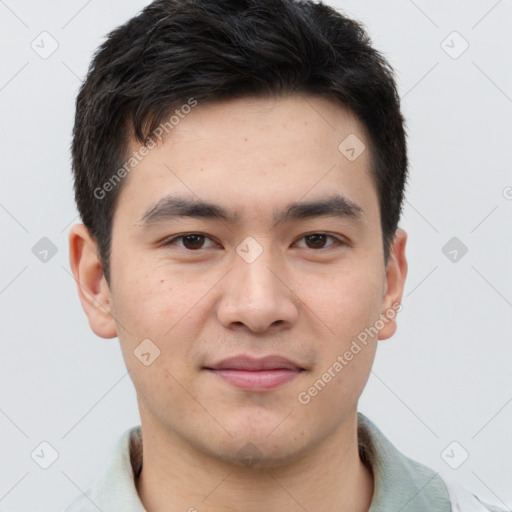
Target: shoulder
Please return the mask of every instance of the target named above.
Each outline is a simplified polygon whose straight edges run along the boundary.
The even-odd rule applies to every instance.
[[[360,456],[364,463],[371,467],[374,475],[375,489],[371,512],[375,512],[383,510],[402,510],[402,512],[474,512],[508,512],[496,506],[484,503],[471,493],[462,487],[448,479],[444,478],[436,471],[415,460],[408,457],[397,449],[376,426],[373,422],[358,412],[358,437]]]
[[[97,512],[98,510],[97,506],[96,506],[85,493],[76,498],[63,512]]]
[[[63,512],[99,512],[116,512],[120,510],[132,512],[143,512],[144,508],[138,495],[135,483],[135,476],[138,472],[142,463],[142,439],[140,426],[136,426],[124,431],[120,437],[107,465],[94,481],[86,493],[82,492]]]
[[[491,505],[481,501],[478,497],[463,487],[448,480],[443,480],[449,496],[452,509],[452,512],[506,512],[508,511],[495,505]]]

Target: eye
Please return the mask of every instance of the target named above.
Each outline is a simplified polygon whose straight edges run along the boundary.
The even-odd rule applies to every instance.
[[[172,238],[168,240],[163,243],[164,246],[175,245],[175,242],[179,240],[182,241],[183,245],[178,247],[185,249],[192,250],[197,250],[206,248],[203,245],[206,239],[212,240],[208,237],[200,233],[188,233],[190,234],[179,235]]]
[[[186,233],[188,234],[178,235],[173,237],[163,242],[162,246],[167,246],[176,245],[181,248],[191,251],[195,251],[208,248],[214,245],[211,238],[206,235],[199,233]],[[305,240],[306,244],[305,248],[314,249],[327,249],[331,247],[346,245],[342,240],[332,235],[324,233],[314,233],[302,236],[299,240]],[[208,246],[203,246],[206,240],[212,241],[212,243]],[[329,238],[334,242],[328,245],[325,244]]]
[[[346,245],[341,239],[325,233],[313,233],[311,234],[305,235],[299,240],[306,240],[306,248],[317,249],[322,249],[329,248],[335,246]],[[325,241],[330,238],[335,241],[331,245],[325,246]]]

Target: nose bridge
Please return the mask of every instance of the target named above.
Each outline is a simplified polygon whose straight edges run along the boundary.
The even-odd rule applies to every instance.
[[[228,281],[225,287],[219,310],[220,321],[225,324],[242,323],[254,331],[265,330],[273,324],[290,323],[296,319],[297,311],[292,297],[292,293],[282,281],[282,265],[278,254],[262,242],[249,237],[238,246],[232,270],[228,275]]]
[[[240,282],[244,284],[239,288],[247,295],[247,299],[257,301],[261,299],[269,300],[278,294],[283,292],[279,288],[283,285],[276,276],[278,272],[277,268],[279,263],[268,247],[252,261],[239,257],[235,265],[235,271],[239,276]]]

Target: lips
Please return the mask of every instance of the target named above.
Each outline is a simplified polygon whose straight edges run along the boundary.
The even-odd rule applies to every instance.
[[[265,391],[273,389],[282,385],[292,380],[305,370],[298,364],[286,358],[275,355],[272,355],[261,358],[255,358],[248,356],[235,356],[221,361],[210,366],[206,366],[203,368],[231,385],[248,391]]]
[[[249,356],[236,356],[221,361],[207,368],[217,370],[239,370],[256,371],[281,369],[296,370],[304,370],[299,365],[290,360],[280,356],[274,355],[270,355],[262,358],[253,358]]]

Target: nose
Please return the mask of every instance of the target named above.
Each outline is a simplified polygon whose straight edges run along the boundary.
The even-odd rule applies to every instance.
[[[238,328],[244,328],[256,333],[268,332],[270,330],[281,330],[294,324],[298,317],[298,310],[297,305],[299,301],[290,284],[286,282],[286,277],[276,258],[272,258],[269,250],[264,252],[254,261],[249,263],[237,255],[235,259],[234,266],[223,281],[223,290],[217,311],[218,318],[222,325],[229,329]]]

